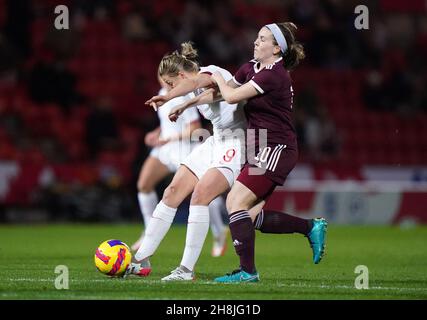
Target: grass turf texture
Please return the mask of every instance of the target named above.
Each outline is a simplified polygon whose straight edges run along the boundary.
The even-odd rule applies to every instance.
[[[125,280],[107,277],[96,270],[93,259],[96,248],[103,241],[109,239],[120,239],[130,245],[139,236],[140,227],[136,225],[44,225],[34,226],[0,225],[0,299],[193,299],[250,299],[265,300],[288,299],[427,299],[427,250],[425,246],[427,238],[427,227],[404,229],[396,227],[361,226],[329,226],[327,238],[327,255],[319,265],[314,265],[307,239],[298,234],[284,235],[268,235],[256,232],[256,263],[262,281],[254,284],[216,284],[211,280],[233,269],[239,264],[229,238],[228,249],[224,257],[214,258],[210,257],[211,239],[209,235],[196,269],[197,281],[166,283],[159,281],[180,263],[185,241],[185,226],[174,225],[151,260],[153,267],[152,274],[147,278],[132,277]],[[354,272],[357,265],[366,265],[369,269],[369,290],[356,290],[353,283],[358,275]],[[57,275],[54,271],[57,265],[66,265],[69,269],[69,290],[57,290],[54,285]]]

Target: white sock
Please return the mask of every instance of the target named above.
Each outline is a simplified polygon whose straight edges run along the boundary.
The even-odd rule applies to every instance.
[[[153,215],[145,230],[145,234],[144,238],[140,247],[134,257],[138,260],[142,260],[154,254],[160,243],[163,239],[168,231],[172,223],[176,213],[177,208],[173,208],[169,207],[162,202],[164,201],[160,201],[154,210]]]
[[[149,222],[152,216],[158,202],[157,192],[153,191],[148,193],[139,192],[138,195],[138,199],[140,210],[142,214],[145,228],[147,228]]]
[[[196,206],[190,205],[188,221],[185,247],[181,265],[185,266],[189,270],[193,271],[196,263],[200,255],[207,233],[209,229],[209,206]]]
[[[224,230],[225,226],[225,225],[222,218],[222,212],[225,207],[225,203],[223,197],[220,196],[216,198],[209,204],[210,223],[210,227],[212,234],[214,238],[218,238]]]

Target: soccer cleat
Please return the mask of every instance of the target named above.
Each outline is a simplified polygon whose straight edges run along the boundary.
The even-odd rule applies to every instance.
[[[137,261],[133,260],[132,261],[127,268],[123,277],[125,278],[129,276],[130,275],[134,275],[142,277],[146,277],[150,274],[152,269],[150,264],[149,259],[145,259],[141,261]]]
[[[181,267],[178,267],[172,271],[171,270],[171,274],[161,279],[163,281],[190,281],[195,280],[194,272],[188,272],[184,271]]]
[[[217,257],[222,256],[224,255],[227,248],[227,239],[229,232],[229,228],[225,227],[223,232],[222,232],[218,238],[214,238],[214,240],[213,245],[211,253],[212,257]]]
[[[225,276],[219,277],[214,279],[215,282],[222,283],[232,283],[251,282],[257,282],[260,280],[259,276],[260,275],[256,272],[252,274],[245,271],[241,269],[236,269],[238,270],[235,270],[231,273],[226,274]]]
[[[313,222],[313,226],[311,230],[307,236],[308,239],[313,252],[313,263],[318,264],[324,255],[325,251],[326,234],[328,222],[323,218],[317,218],[312,220]]]

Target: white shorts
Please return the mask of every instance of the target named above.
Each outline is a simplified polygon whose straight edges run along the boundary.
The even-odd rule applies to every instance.
[[[150,156],[156,158],[163,164],[172,172],[176,172],[182,163],[196,146],[200,144],[191,144],[187,142],[179,141],[171,142],[166,144],[162,146],[153,148],[150,153]]]
[[[199,181],[209,168],[218,168],[227,180],[231,187],[237,178],[244,163],[244,157],[243,153],[245,141],[240,138],[234,137],[227,139],[220,140],[210,136],[204,143],[194,148],[190,155],[181,163],[189,168],[197,177]]]

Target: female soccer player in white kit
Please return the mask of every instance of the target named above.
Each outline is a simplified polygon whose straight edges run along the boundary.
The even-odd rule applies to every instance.
[[[133,260],[127,270],[125,275],[134,274],[146,277],[151,271],[151,266],[148,259],[155,251],[171,226],[179,204],[191,193],[191,198],[187,229],[186,243],[180,266],[171,272],[169,276],[161,279],[165,281],[176,280],[194,280],[194,267],[199,257],[209,226],[209,203],[219,195],[230,189],[238,175],[245,160],[244,155],[246,120],[242,108],[237,108],[237,104],[233,105],[223,101],[209,103],[208,106],[198,108],[202,115],[212,123],[214,133],[203,144],[195,148],[182,164],[176,173],[170,185],[166,188],[162,199],[156,207],[146,229],[143,241]],[[166,83],[173,88],[161,103],[149,99],[148,104],[160,105],[173,97],[193,91],[208,102],[213,101],[213,95],[202,94],[202,88],[210,87],[213,83],[211,75],[216,72],[220,72],[226,79],[231,80],[232,76],[229,72],[216,66],[200,67],[197,62],[197,52],[190,43],[183,43],[181,53],[175,52],[164,57],[159,66],[159,74]]]
[[[184,159],[190,154],[191,150],[197,143],[191,143],[190,139],[193,131],[201,127],[200,118],[199,114],[196,109],[192,108],[183,113],[181,118],[175,123],[169,121],[168,114],[173,107],[182,103],[194,97],[193,92],[184,96],[178,97],[169,101],[161,108],[157,111],[160,122],[160,126],[146,135],[145,140],[146,145],[153,148],[144,163],[140,171],[139,178],[137,183],[139,207],[143,217],[145,228],[147,226],[155,208],[158,202],[158,198],[155,189],[158,183],[172,172],[176,172]],[[225,201],[220,195],[209,204],[210,222],[210,226],[213,237],[213,244],[211,254],[214,257],[218,257],[224,254],[226,247],[226,243],[228,228],[223,221],[221,212],[225,209]],[[137,251],[142,243],[144,233],[142,233],[139,239],[131,246],[132,250]],[[163,95],[167,93],[167,86],[159,76],[159,81],[162,86],[159,94]]]

